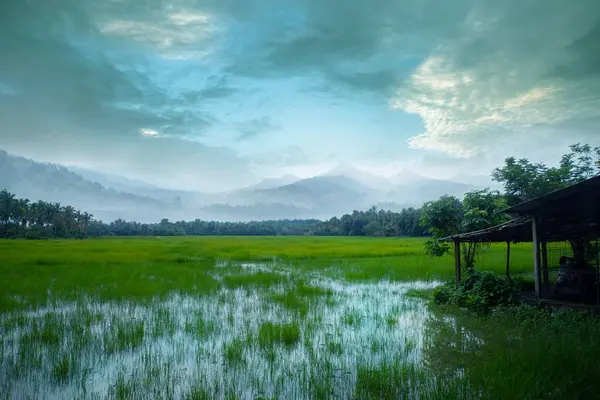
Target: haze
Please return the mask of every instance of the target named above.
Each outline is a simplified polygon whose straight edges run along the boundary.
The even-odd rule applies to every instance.
[[[6,0],[0,4],[0,148],[14,155],[68,166],[90,180],[142,196],[151,195],[131,186],[217,194],[258,184],[264,190],[323,174],[333,169],[360,182],[379,182],[371,176],[407,181],[434,179],[457,183],[448,193],[488,184],[489,171],[508,156],[527,157],[537,161],[554,162],[572,142],[600,144],[600,3],[596,0],[481,1],[411,0],[185,1],[90,1],[84,0],[40,1]],[[315,199],[303,201],[294,191],[282,200],[268,192],[251,201],[241,195],[202,200],[201,204],[264,204],[267,197],[274,202],[315,210]],[[408,198],[389,195],[389,181],[376,188],[386,195],[372,195],[338,207],[363,206],[389,201],[401,204],[419,203],[439,193],[431,190]],[[315,216],[339,211],[320,207]],[[117,188],[126,178],[136,182]],[[338,194],[322,201],[338,201]]]

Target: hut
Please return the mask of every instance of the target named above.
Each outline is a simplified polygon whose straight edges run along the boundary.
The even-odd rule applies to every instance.
[[[487,229],[455,235],[445,239],[454,241],[456,277],[457,285],[461,278],[461,243],[501,242],[506,243],[507,253],[506,274],[510,280],[510,243],[532,242],[533,246],[532,270],[535,283],[535,295],[537,299],[550,299],[571,302],[590,303],[600,306],[600,262],[598,241],[600,237],[600,175],[587,180],[516,205],[501,211],[514,217],[511,221]],[[564,281],[573,285],[563,285]]]

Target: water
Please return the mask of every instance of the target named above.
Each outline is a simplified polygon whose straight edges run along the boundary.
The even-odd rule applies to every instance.
[[[146,304],[126,302],[100,302],[85,297],[74,303],[61,303],[29,312],[6,314],[1,318],[0,389],[8,398],[93,398],[130,397],[137,398],[202,396],[228,398],[255,398],[259,397],[305,398],[322,389],[339,398],[354,397],[358,367],[397,363],[415,365],[420,363],[424,346],[424,327],[429,314],[422,300],[405,296],[407,289],[434,287],[438,282],[396,283],[392,282],[352,283],[312,275],[302,276],[303,284],[322,289],[311,295],[298,296],[298,304],[275,300],[276,296],[293,290],[299,277],[296,271],[274,264],[219,264],[216,273],[223,277],[230,269],[250,274],[275,271],[290,277],[286,282],[272,286],[222,289],[210,295],[193,297],[174,294],[165,300],[156,299]],[[270,321],[275,327],[284,326],[290,331],[266,342],[261,335]]]

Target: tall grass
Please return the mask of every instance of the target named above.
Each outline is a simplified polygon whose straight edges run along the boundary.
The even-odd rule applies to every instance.
[[[423,239],[415,238],[313,237],[195,237],[159,238],[137,237],[133,238],[103,238],[78,241],[66,240],[29,241],[0,239],[0,312],[44,304],[53,298],[76,300],[82,293],[103,300],[131,300],[144,301],[176,292],[201,295],[215,292],[223,283],[228,287],[274,285],[281,281],[282,277],[267,273],[263,276],[233,273],[219,282],[212,276],[216,260],[243,261],[267,261],[280,260],[300,270],[352,281],[375,281],[379,280],[406,281],[418,279],[445,279],[453,276],[452,257],[431,258],[423,253]],[[505,267],[505,249],[501,244],[482,249],[479,259],[485,268],[502,274]],[[514,272],[524,271],[529,272],[531,263],[530,246],[513,246],[511,258]]]

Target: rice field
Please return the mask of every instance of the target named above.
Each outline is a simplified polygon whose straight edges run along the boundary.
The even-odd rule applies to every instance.
[[[448,313],[434,313],[416,293],[431,288],[454,275],[452,257],[432,259],[423,254],[421,239],[371,238],[262,237],[258,238],[205,237],[199,238],[109,238],[79,241],[0,241],[0,335],[0,393],[3,398],[182,398],[186,399],[333,398],[487,398],[485,380],[470,379],[465,365],[454,365],[451,349],[479,345],[483,351],[488,342],[476,335],[479,328],[457,329],[461,319]],[[483,248],[477,260],[488,269],[503,273],[505,266],[503,246]],[[525,245],[512,249],[514,272],[528,272],[532,250]],[[446,360],[442,367],[431,360]]]

